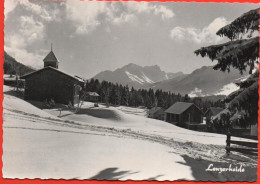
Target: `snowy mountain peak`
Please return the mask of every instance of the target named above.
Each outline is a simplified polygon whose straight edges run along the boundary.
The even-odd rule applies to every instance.
[[[125,71],[125,72],[129,78],[130,79],[134,82],[137,82],[142,85],[142,83],[143,85],[145,81],[137,76],[128,72],[129,71]]]
[[[101,72],[95,76],[93,78],[97,79],[101,81],[105,80],[110,82],[131,86],[129,87],[141,88],[151,84],[165,80],[171,79],[175,77],[183,74],[182,72],[174,73],[167,73],[161,70],[159,66],[158,65],[146,66],[143,67],[133,63],[130,63],[126,65],[113,71],[107,71]]]
[[[143,73],[143,75],[139,77],[136,75],[129,73],[131,72],[126,71],[125,72],[132,81],[135,82],[135,81],[142,85],[146,83],[154,84],[153,83],[155,82],[150,79]]]

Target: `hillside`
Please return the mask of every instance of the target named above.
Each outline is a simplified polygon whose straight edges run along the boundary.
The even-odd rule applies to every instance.
[[[254,181],[256,177],[257,165],[257,158],[252,158],[245,155],[240,156],[233,152],[227,159],[225,156],[225,135],[188,130],[162,121],[144,117],[143,109],[126,107],[122,106],[118,107],[108,107],[101,105],[95,108],[93,103],[85,102],[83,106],[82,112],[76,113],[67,110],[51,109],[42,110],[21,99],[10,95],[11,88],[4,86],[3,116],[4,120],[3,127],[3,178],[25,178],[58,179],[62,178],[67,179],[134,180],[152,180],[151,178],[158,180],[201,180],[207,178],[223,181],[231,177],[216,173],[204,172],[210,163],[218,165],[222,163],[225,166],[231,164],[239,164],[243,161],[248,161],[245,166],[247,168],[245,173],[233,173],[232,178],[237,179],[241,178],[247,181]],[[204,174],[199,177],[194,174],[194,170]],[[244,139],[231,137],[237,140],[246,140]]]
[[[36,70],[29,66],[27,66],[15,60],[15,58],[11,57],[8,53],[4,52],[4,73],[7,74],[15,74],[17,72],[18,75],[21,76],[34,71]]]
[[[244,75],[242,75],[237,71],[233,69],[228,73],[223,72],[214,70],[212,66],[203,66],[203,67],[194,71],[190,74],[185,75],[175,78],[159,82],[155,84],[148,86],[154,89],[161,89],[164,91],[170,91],[174,93],[188,94],[192,97],[198,96],[219,95],[226,95],[238,89],[238,87],[234,84],[247,76],[248,74],[246,71]]]

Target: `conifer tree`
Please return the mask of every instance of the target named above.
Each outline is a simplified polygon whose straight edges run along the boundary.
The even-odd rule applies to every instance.
[[[220,36],[224,36],[230,39],[231,41],[222,44],[209,46],[210,47],[203,47],[200,49],[195,51],[195,55],[200,55],[203,57],[209,57],[212,61],[216,59],[217,63],[212,69],[224,71],[230,71],[231,67],[235,68],[239,70],[241,74],[248,69],[251,76],[245,81],[237,84],[240,88],[239,90],[231,94],[225,99],[228,104],[228,109],[231,110],[233,117],[230,117],[235,121],[241,119],[248,124],[256,124],[258,115],[258,89],[259,71],[257,65],[258,65],[259,53],[259,8],[250,11],[246,13],[239,17],[229,24],[220,29],[216,34]],[[254,73],[252,72],[257,71]]]

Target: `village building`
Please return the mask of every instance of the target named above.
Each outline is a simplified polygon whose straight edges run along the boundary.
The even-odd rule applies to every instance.
[[[98,93],[94,92],[87,92],[86,95],[86,101],[95,102],[95,103],[100,101],[100,95]]]
[[[58,60],[51,48],[50,53],[43,59],[44,63],[44,68],[41,69],[23,76],[20,78],[25,80],[25,87],[24,96],[25,100],[44,101],[53,99],[56,103],[69,104],[73,105],[79,102],[79,93],[81,88],[84,84],[84,81],[77,77],[72,76],[66,73],[59,70],[58,67]]]
[[[160,120],[164,120],[164,115],[165,117],[164,113],[164,109],[160,107],[154,107],[150,109],[147,114],[148,116],[148,118],[158,119]]]
[[[4,85],[16,87],[14,86],[17,86],[17,82],[21,80],[20,79],[19,76],[13,75],[12,76],[9,74],[4,74],[3,77],[4,81]]]
[[[206,121],[211,121],[212,117],[217,115],[218,114],[225,109],[218,107],[211,107],[209,108],[208,109],[205,113],[204,116],[206,119]]]
[[[201,110],[194,104],[193,103],[181,102],[177,102],[174,104],[165,111],[165,120],[170,123],[182,125],[187,124],[198,124],[202,123],[203,114]]]
[[[243,119],[246,116],[246,112],[242,110],[243,111],[237,112],[230,117],[230,130],[233,135],[243,135],[258,136],[258,124],[252,125],[251,125]],[[213,130],[218,131],[216,132],[224,133],[226,130],[224,127],[223,130],[218,130],[216,125],[221,118],[222,115],[227,114],[231,115],[232,114],[229,109],[225,109],[213,117],[212,118],[213,126]]]

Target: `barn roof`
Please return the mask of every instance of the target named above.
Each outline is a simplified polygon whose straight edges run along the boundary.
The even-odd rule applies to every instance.
[[[193,103],[181,102],[177,102],[174,104],[165,111],[167,113],[177,114],[181,114],[193,105],[194,105]]]
[[[47,61],[58,62],[58,60],[55,55],[53,51],[51,50],[49,53],[43,60],[45,63]]]
[[[149,112],[149,113],[153,114],[160,110],[164,110],[160,107],[154,107],[150,109]]]
[[[98,93],[94,92],[88,92],[86,93],[90,96],[94,96],[99,97],[100,95]]]
[[[236,112],[230,119],[230,121],[234,121],[245,118],[246,114],[247,113],[243,110],[239,112]]]
[[[50,66],[46,67],[45,67],[41,69],[30,73],[22,76],[19,78],[24,79],[26,79],[28,77],[41,72],[47,70],[53,70],[61,74],[71,78],[80,82],[84,82],[82,79],[75,77],[62,71]]]
[[[220,112],[224,110],[223,108],[217,107],[211,107],[206,111],[205,115],[206,114],[210,111],[212,112],[213,116],[215,116],[220,113]]]
[[[216,115],[212,117],[212,120],[217,120],[218,119],[219,120],[220,119],[222,114],[231,114],[231,112],[227,109],[225,109],[223,110]]]

